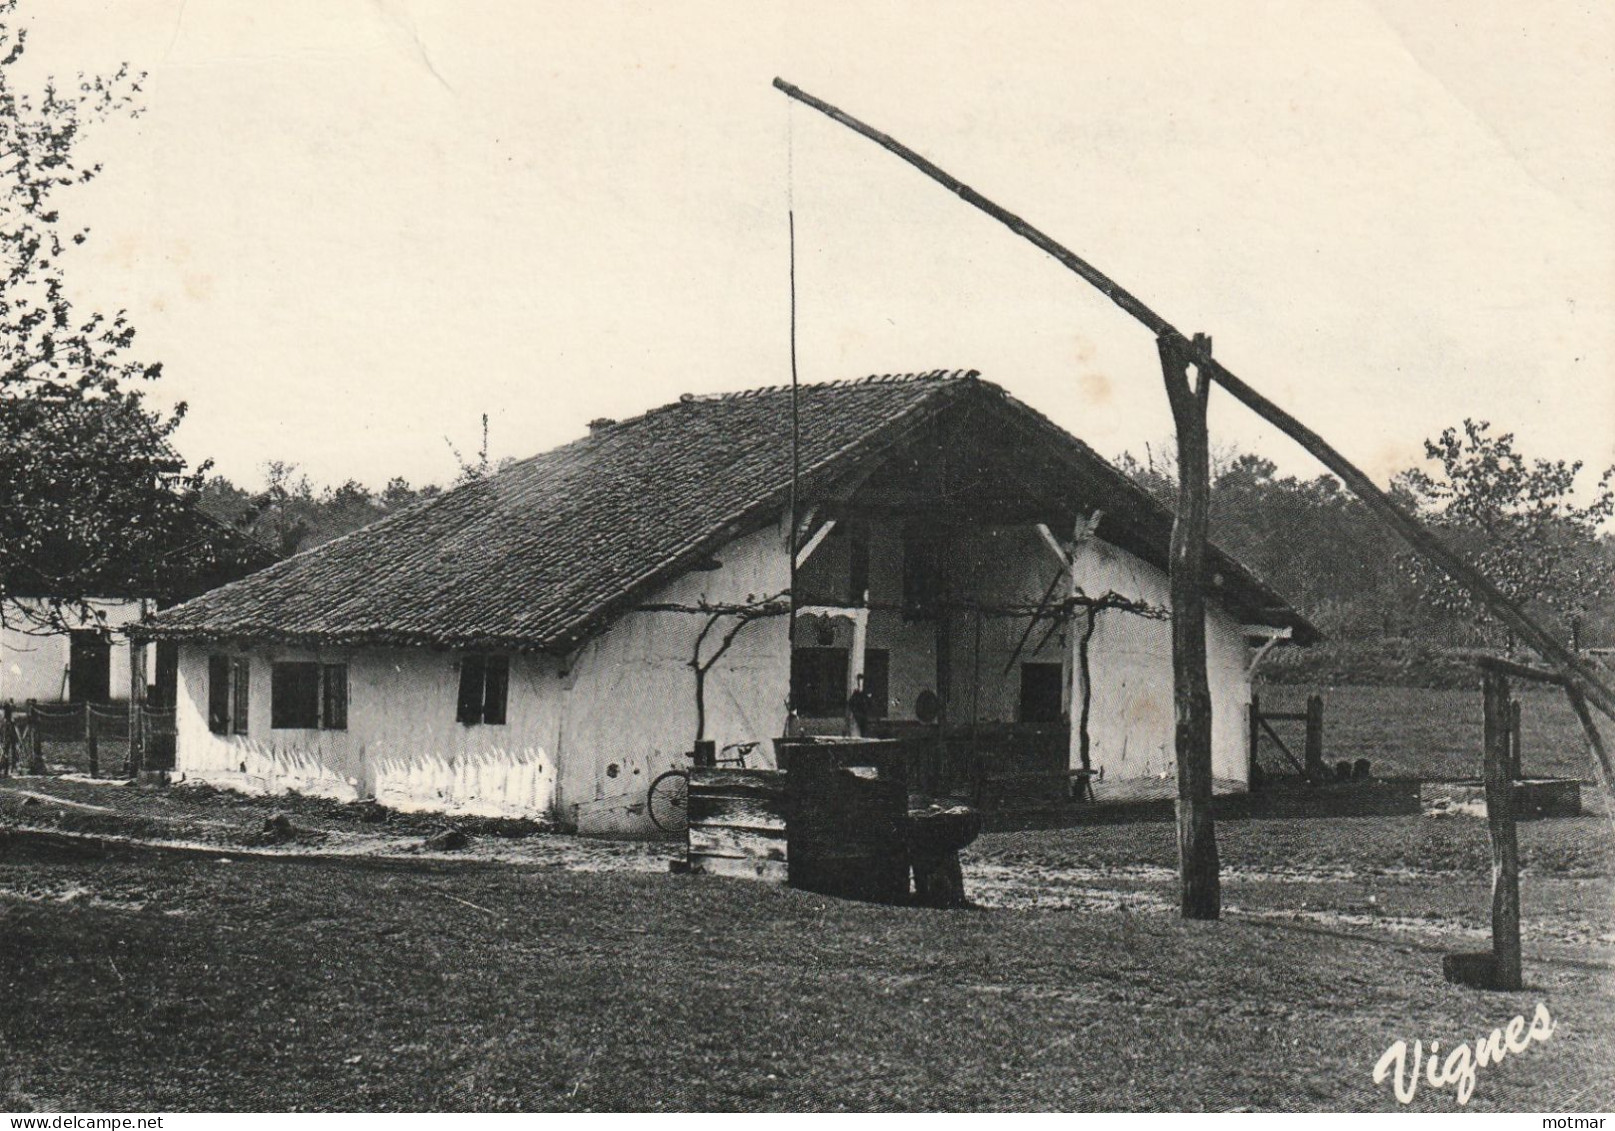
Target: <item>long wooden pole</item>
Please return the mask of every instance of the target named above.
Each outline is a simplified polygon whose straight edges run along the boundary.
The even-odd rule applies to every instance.
[[[1545,659],[1559,667],[1578,684],[1591,705],[1615,719],[1615,692],[1584,662],[1399,505],[1371,479],[1319,436],[1213,359],[1205,359],[1206,373],[1245,406],[1286,434],[1333,473],[1379,517],[1399,533],[1415,550],[1436,564]],[[772,85],[790,97],[817,110],[882,147],[1056,259],[1161,338],[1187,339],[1176,327],[1098,269],[1032,225],[980,194],[894,139],[777,77]]]
[[[1589,748],[1599,770],[1600,783],[1606,792],[1615,800],[1615,766],[1603,741],[1595,721],[1589,711],[1584,697],[1578,688],[1568,684],[1565,689],[1571,706],[1583,726]],[[1615,813],[1611,813],[1611,822],[1615,825]]]
[[[1217,919],[1220,915],[1219,865],[1212,811],[1212,709],[1206,661],[1205,545],[1209,513],[1209,446],[1206,416],[1210,382],[1203,366],[1198,365],[1195,383],[1190,385],[1188,367],[1210,355],[1210,341],[1198,335],[1191,346],[1178,337],[1164,336],[1157,340],[1165,383],[1174,418],[1178,449],[1178,504],[1172,530],[1169,560],[1172,613],[1178,842],[1180,870],[1180,912],[1185,919]]]

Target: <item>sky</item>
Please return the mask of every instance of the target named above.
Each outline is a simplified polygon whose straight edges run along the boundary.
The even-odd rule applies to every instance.
[[[1422,440],[1470,415],[1515,432],[1527,453],[1615,464],[1615,6],[1550,0],[1524,5],[1354,0],[1151,3],[553,3],[477,0],[23,0],[31,75],[113,71],[122,61],[148,73],[142,116],[104,122],[88,140],[105,173],[60,203],[93,233],[70,266],[79,301],[130,312],[141,355],[166,367],[154,399],[189,403],[177,448],[247,485],[270,459],[299,463],[317,483],[451,480],[488,414],[491,456],[525,456],[582,435],[591,418],[629,416],[679,397],[790,381],[788,211],[795,210],[799,373],[806,382],[942,368],[974,368],[1107,454],[1159,445],[1172,430],[1150,334],[1047,257],[873,145],[771,89],[776,74],[893,135],[1086,257],[1184,330],[1208,332],[1223,363],[1316,429],[1381,481],[1422,457]],[[1317,474],[1309,458],[1224,395],[1212,396],[1213,443],[1266,454],[1290,474]]]

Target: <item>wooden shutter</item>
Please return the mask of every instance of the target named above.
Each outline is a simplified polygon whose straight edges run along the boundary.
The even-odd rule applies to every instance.
[[[210,655],[208,659],[208,682],[207,693],[208,709],[207,718],[209,731],[216,734],[227,734],[230,726],[231,666],[228,656]]]
[[[484,703],[485,657],[466,654],[461,661],[456,721],[465,725],[475,725],[481,722]]]
[[[482,720],[485,724],[500,725],[506,723],[506,713],[509,677],[509,658],[505,656],[491,656],[484,659],[484,693],[482,707]]]
[[[347,730],[348,694],[348,669],[346,664],[325,664],[322,671],[321,726],[326,729]]]
[[[234,734],[248,734],[249,716],[249,692],[250,676],[249,661],[245,658],[237,658],[232,663],[232,679],[233,701],[231,717],[231,729]]]

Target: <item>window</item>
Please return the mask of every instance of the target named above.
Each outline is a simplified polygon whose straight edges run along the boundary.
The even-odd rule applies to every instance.
[[[1021,670],[1019,721],[1029,723],[1057,723],[1062,721],[1062,706],[1063,666],[1055,663],[1022,663]]]
[[[271,727],[277,729],[328,729],[345,730],[347,726],[347,665],[310,662],[282,662],[271,666]]]
[[[847,677],[848,653],[844,648],[796,648],[792,654],[791,687],[791,703],[798,716],[813,718],[842,717],[846,712],[848,696]]]
[[[509,657],[501,655],[473,655],[465,655],[461,660],[457,713],[457,721],[464,725],[503,725],[506,721],[506,712],[509,678]]]
[[[944,579],[944,563],[941,541],[933,535],[912,531],[905,534],[903,550],[903,614],[910,619],[929,619],[936,615],[943,595]]]
[[[246,734],[248,729],[249,671],[247,658],[214,654],[209,656],[208,681],[208,728],[214,734]]]

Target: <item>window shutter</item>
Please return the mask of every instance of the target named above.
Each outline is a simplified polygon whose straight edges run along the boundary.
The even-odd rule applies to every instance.
[[[249,661],[245,658],[237,658],[232,663],[233,709],[231,719],[231,728],[233,733],[244,734],[248,733],[249,717]]]
[[[485,724],[502,725],[506,722],[506,708],[509,678],[509,658],[505,656],[490,656],[485,659],[485,686],[482,707],[482,720]]]
[[[465,725],[474,725],[481,722],[484,702],[484,682],[485,664],[484,657],[475,655],[465,655],[461,661],[456,721]]]
[[[328,664],[323,666],[321,726],[326,729],[347,730],[348,690],[348,669],[346,664]]]
[[[231,667],[228,657],[220,655],[210,655],[208,659],[208,729],[214,734],[224,734],[229,732],[230,718]]]

